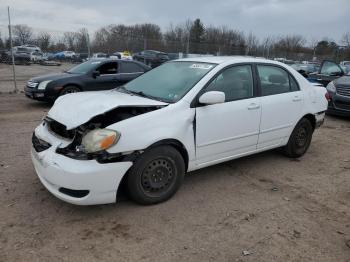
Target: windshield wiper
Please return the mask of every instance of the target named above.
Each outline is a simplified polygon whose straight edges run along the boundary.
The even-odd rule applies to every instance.
[[[165,99],[161,99],[157,97],[156,97],[146,94],[142,91],[132,91],[125,88],[125,86],[121,86],[116,89],[118,91],[119,91],[127,93],[132,95],[136,95],[147,98],[154,100],[168,103],[173,102],[171,101],[166,101]]]

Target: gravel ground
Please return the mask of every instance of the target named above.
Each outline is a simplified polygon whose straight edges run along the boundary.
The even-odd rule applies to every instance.
[[[290,160],[275,150],[221,164],[190,173],[186,176],[183,186],[171,200],[155,206],[138,206],[122,195],[117,204],[86,207],[73,206],[56,199],[40,183],[33,169],[30,158],[31,134],[34,128],[49,109],[50,105],[29,100],[22,94],[1,94],[0,100],[0,261],[264,261],[268,262],[275,261],[350,261],[350,119],[327,116],[324,126],[315,132],[312,144],[307,154],[303,158]]]
[[[74,66],[74,64],[64,63],[60,66],[44,66],[36,64],[26,65],[16,65],[15,68],[17,82],[17,86],[20,91],[23,91],[25,84],[31,77],[39,75],[53,73],[57,72],[61,72],[70,68]],[[5,93],[12,92],[14,89],[13,75],[12,66],[6,64],[0,63],[0,93]]]

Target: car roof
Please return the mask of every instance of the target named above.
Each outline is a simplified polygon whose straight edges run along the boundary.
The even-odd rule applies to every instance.
[[[252,62],[259,63],[269,63],[279,65],[283,64],[283,63],[275,61],[262,58],[258,58],[247,56],[210,56],[206,57],[204,56],[202,57],[186,58],[174,60],[175,61],[183,61],[194,62],[211,63],[215,64],[234,63],[254,63]]]

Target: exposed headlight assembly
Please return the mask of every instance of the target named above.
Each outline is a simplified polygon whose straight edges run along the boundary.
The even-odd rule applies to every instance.
[[[45,81],[41,81],[43,82],[39,83],[38,88],[38,90],[45,90],[48,83],[49,83],[53,80],[49,80]]]
[[[84,135],[82,139],[82,143],[83,149],[86,153],[92,153],[107,149],[117,143],[120,138],[120,133],[117,132],[113,130],[107,129],[95,129],[91,131],[90,131]]]
[[[333,82],[332,80],[331,83],[330,81],[326,88],[328,91],[335,93],[336,92],[336,88]]]

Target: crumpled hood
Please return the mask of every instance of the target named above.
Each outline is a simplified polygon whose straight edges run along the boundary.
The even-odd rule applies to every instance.
[[[108,91],[86,92],[79,93],[68,94],[58,98],[53,106],[48,113],[48,117],[66,126],[68,130],[75,128],[87,122],[95,116],[102,114],[118,107],[129,106],[127,107],[133,106],[137,107],[142,106],[164,106],[168,104],[166,103],[138,96],[119,92],[115,90]]]

